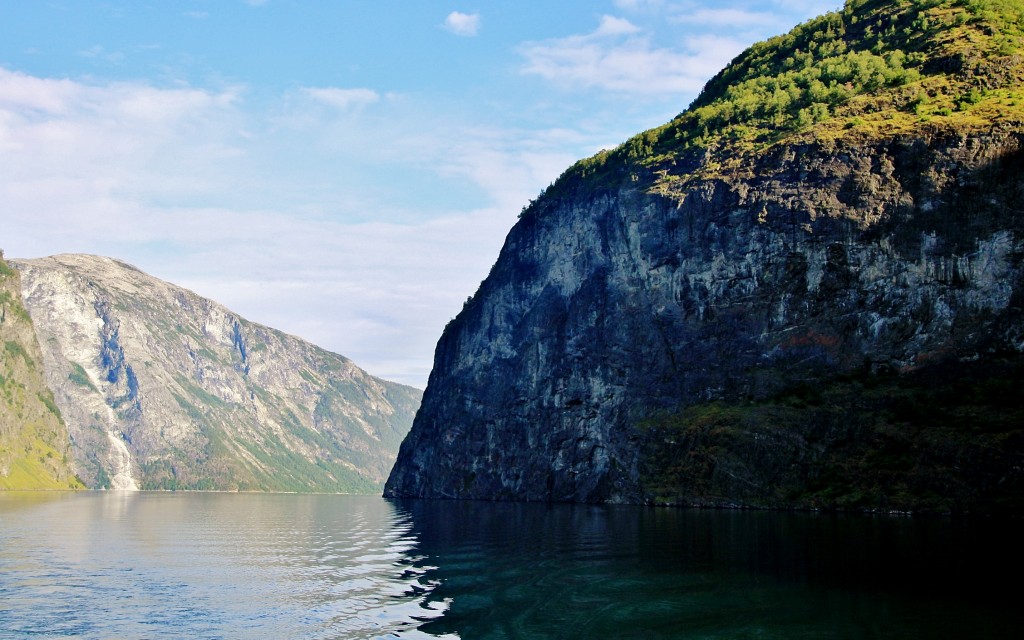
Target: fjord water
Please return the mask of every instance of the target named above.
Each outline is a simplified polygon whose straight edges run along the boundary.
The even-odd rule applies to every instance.
[[[432,501],[388,501],[378,498],[335,495],[87,492],[83,493],[0,493],[0,637],[143,638],[695,638],[1020,638],[1024,629],[1018,582],[1024,565],[1021,523],[923,518]]]

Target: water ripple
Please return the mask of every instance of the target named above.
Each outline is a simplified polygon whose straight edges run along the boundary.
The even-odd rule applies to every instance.
[[[4,495],[0,497],[0,630],[2,637],[151,638],[416,638],[421,622],[443,614],[443,608],[426,601],[433,586],[407,553],[417,545],[408,518],[380,499],[337,496],[83,493],[71,495]]]

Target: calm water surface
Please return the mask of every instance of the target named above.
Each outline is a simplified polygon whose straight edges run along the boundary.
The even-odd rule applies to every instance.
[[[1022,524],[929,519],[460,502],[387,501],[374,497],[146,492],[142,493],[0,493],[0,638],[674,638],[1023,638],[1024,634]]]

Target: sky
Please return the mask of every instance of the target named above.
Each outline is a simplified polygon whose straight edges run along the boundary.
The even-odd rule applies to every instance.
[[[842,5],[840,0],[459,0],[0,0],[0,247],[8,258],[34,258],[66,252],[111,256],[225,305],[247,319],[296,335],[347,357],[373,375],[424,388],[442,329],[486,276],[521,209],[574,162],[672,119],[696,97],[705,82],[747,46]]]

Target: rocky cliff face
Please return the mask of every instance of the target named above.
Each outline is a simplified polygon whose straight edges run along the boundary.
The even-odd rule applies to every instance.
[[[67,430],[44,378],[41,354],[30,318],[21,300],[20,280],[17,272],[9,267],[0,251],[0,385],[0,489],[68,489],[82,487],[71,471],[70,443]]]
[[[76,471],[90,488],[214,489],[370,492],[381,485],[419,404],[419,391],[369,376],[347,359],[280,332],[247,321],[219,305],[112,259],[80,255],[63,255],[44,259],[11,261],[21,273],[25,302],[38,332],[47,379],[71,433]]]
[[[936,102],[962,82],[988,82],[1000,100],[1017,90],[1021,56],[969,76],[954,64],[937,64],[957,41],[949,38],[922,53],[901,86],[867,91],[821,107],[828,116],[808,125],[797,110],[788,124],[770,115],[728,121],[709,133],[700,104],[724,110],[718,78],[692,108],[672,123],[572,168],[524,211],[485,282],[443,334],[422,407],[386,486],[385,495],[457,498],[944,510],[1022,506],[1024,447],[1019,396],[1024,346],[1024,216],[1024,118],[988,102],[973,111],[910,117],[902,97],[926,86]],[[721,75],[741,87],[736,71],[754,58],[789,60],[815,29],[849,27],[849,49],[856,50],[867,24],[885,32],[955,3],[906,3],[898,10],[887,3],[851,2],[844,11],[804,26],[779,44],[755,47]],[[870,44],[884,58],[898,40]]]

